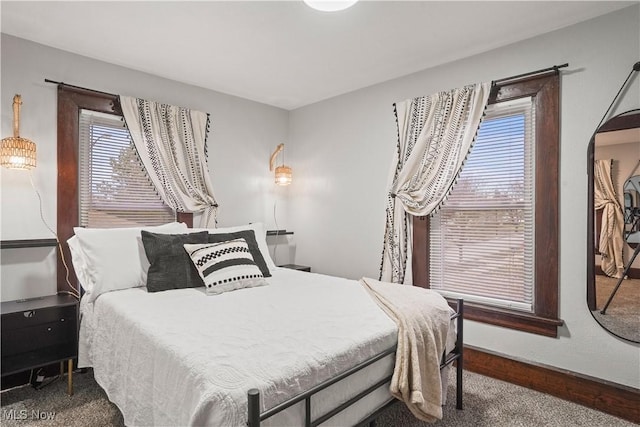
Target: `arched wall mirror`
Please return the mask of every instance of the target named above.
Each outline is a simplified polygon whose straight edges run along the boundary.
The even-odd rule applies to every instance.
[[[640,342],[640,169],[640,108],[613,117],[600,126],[589,146],[588,266],[587,299],[589,308],[595,319],[606,329],[618,337],[634,342]]]

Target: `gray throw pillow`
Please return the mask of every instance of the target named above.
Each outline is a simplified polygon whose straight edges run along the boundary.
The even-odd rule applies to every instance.
[[[141,235],[146,255],[150,263],[147,278],[147,291],[154,292],[176,289],[205,286],[198,272],[184,248],[183,244],[199,244],[208,243],[208,231],[185,234],[162,234],[152,233],[142,230]]]
[[[262,255],[258,246],[254,231],[252,229],[228,233],[221,233],[209,234],[208,243],[218,243],[232,240],[242,238],[247,242],[249,249],[254,261],[261,271],[264,277],[271,277],[270,272]]]

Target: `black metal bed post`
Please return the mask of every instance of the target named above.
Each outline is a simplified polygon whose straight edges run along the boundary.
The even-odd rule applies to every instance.
[[[312,421],[311,420],[311,396],[308,396],[305,400],[305,427],[307,427],[311,426]]]
[[[459,356],[457,360],[456,371],[456,407],[459,411],[463,409],[463,352],[464,354],[463,345],[463,318],[464,304],[462,299],[458,299],[456,310],[458,314],[457,321],[457,332],[456,345]]]
[[[259,390],[254,388],[248,391],[248,419],[247,423],[248,427],[260,427],[260,394]]]

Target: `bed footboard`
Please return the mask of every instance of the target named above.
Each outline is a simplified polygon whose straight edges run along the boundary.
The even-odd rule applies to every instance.
[[[305,404],[305,427],[313,427],[318,426],[391,380],[392,375],[385,377],[379,381],[315,420],[311,420],[311,397],[322,390],[378,361],[396,351],[395,346],[380,353],[335,377],[328,380],[264,412],[260,411],[260,393],[258,389],[249,389],[248,394],[248,414],[247,423],[248,427],[259,427],[261,422],[282,411],[304,400]],[[463,320],[464,304],[462,299],[457,299],[456,304],[456,312],[451,318],[456,320],[457,331],[456,344],[453,351],[443,356],[440,367],[442,368],[456,361],[456,409],[463,410],[462,381],[463,359]],[[399,401],[392,400],[376,410],[357,425],[360,426],[366,425],[374,421],[385,408]]]
[[[456,312],[451,319],[455,319],[457,328],[456,343],[454,350],[448,354],[443,355],[443,360],[440,366],[441,369],[457,360],[456,367],[456,409],[463,410],[463,392],[462,388],[463,382],[463,354],[464,350],[463,343],[463,324],[464,304],[462,299],[458,299],[456,302]]]

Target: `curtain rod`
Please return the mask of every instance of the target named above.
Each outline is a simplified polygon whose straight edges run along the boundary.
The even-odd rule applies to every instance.
[[[550,71],[557,71],[561,68],[569,67],[567,63],[560,65],[554,65],[554,66],[538,70],[517,75],[512,76],[505,78],[500,79],[492,81],[492,87],[508,81],[520,78],[534,75],[544,73]]]
[[[79,86],[63,83],[65,82],[60,82],[48,79],[45,78],[45,82],[73,88],[87,91],[106,95],[114,97],[115,97],[119,96],[111,93],[110,93],[87,88]]]
[[[538,70],[521,74],[499,79],[492,81],[492,86],[496,86],[504,82],[520,78],[534,75],[539,74],[550,71],[556,71],[562,68],[568,67],[568,63],[560,65],[554,65],[554,66]],[[117,95],[110,93],[87,88],[56,81],[45,78],[45,82],[69,87],[102,94],[116,97]]]

